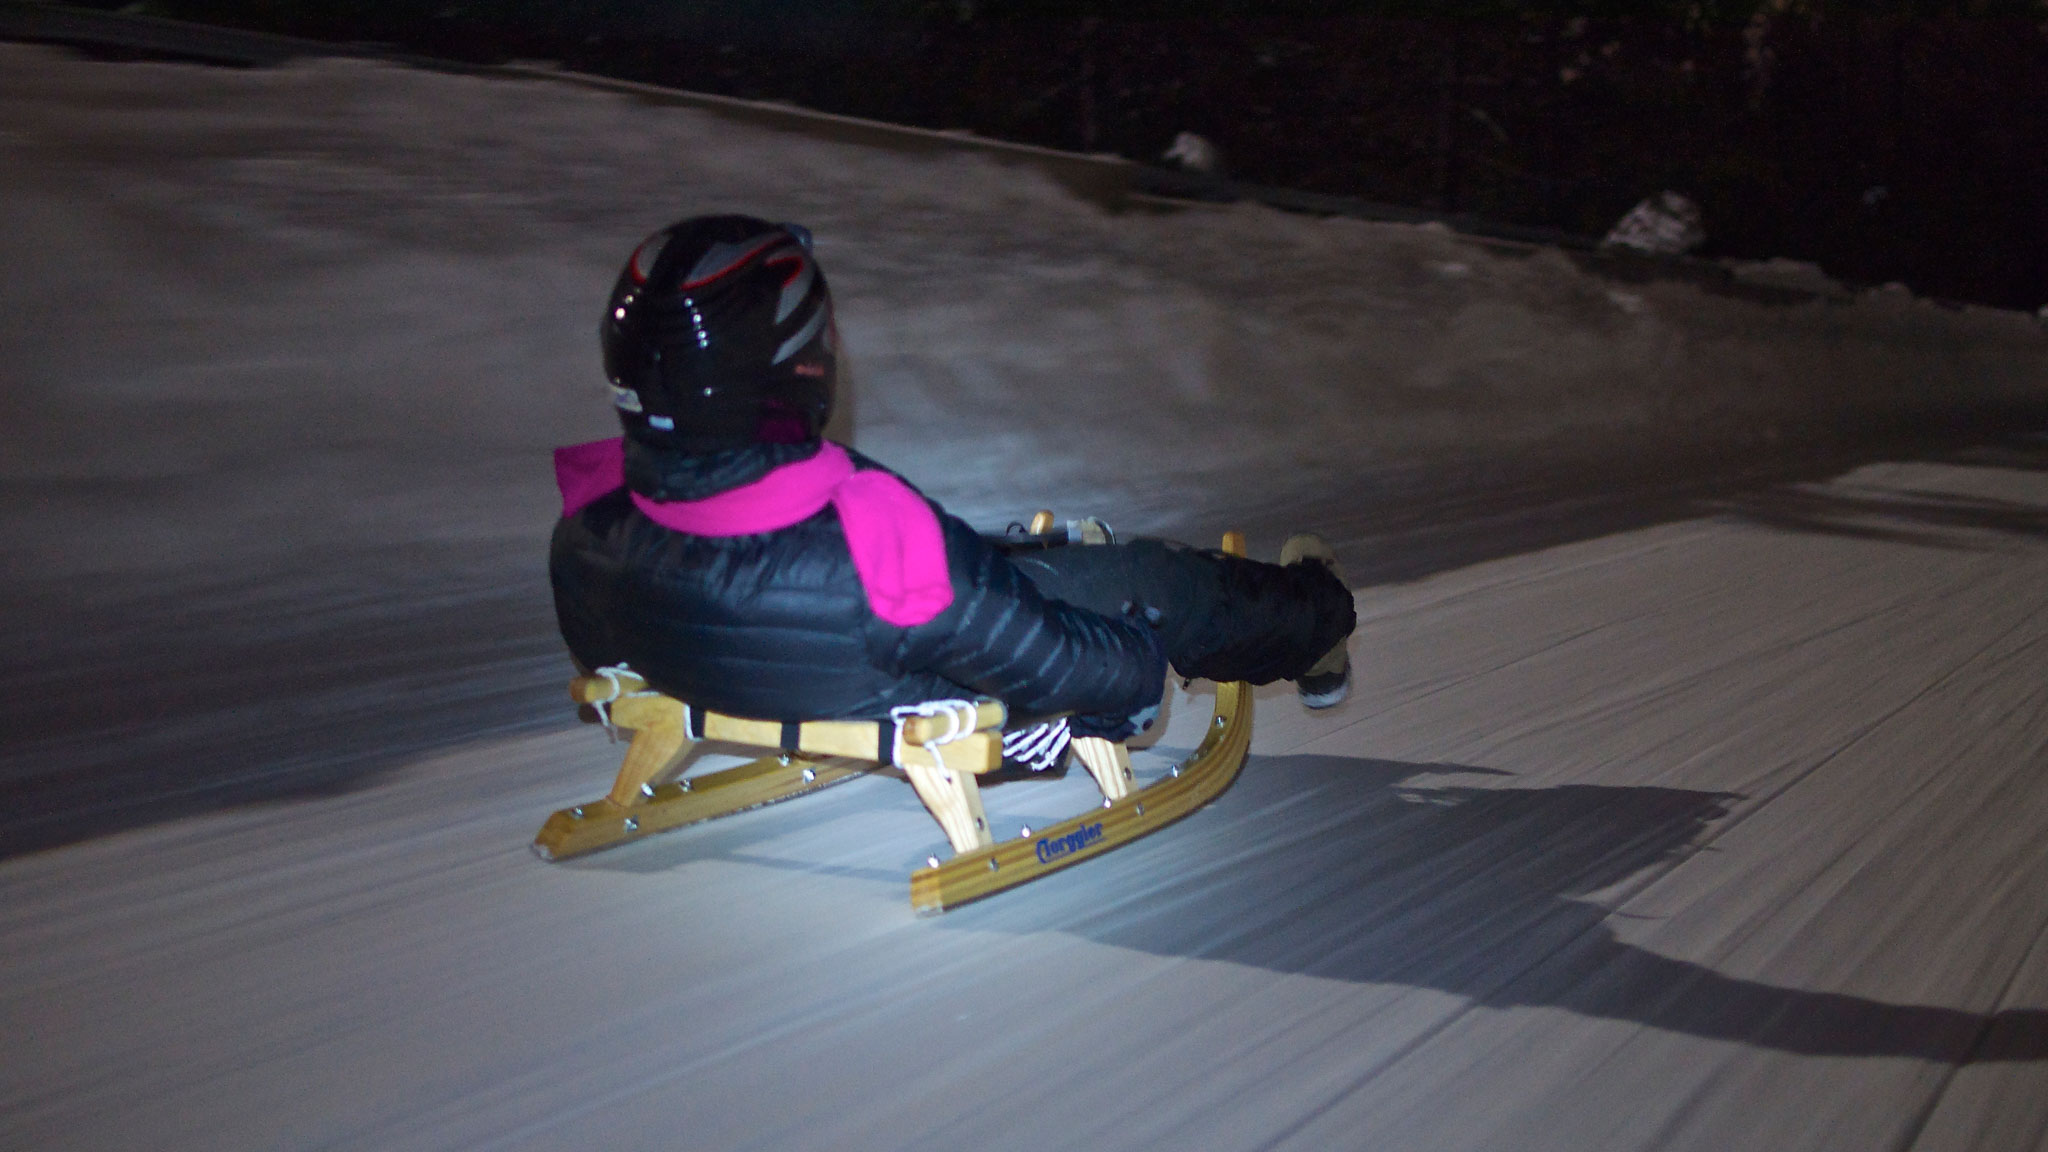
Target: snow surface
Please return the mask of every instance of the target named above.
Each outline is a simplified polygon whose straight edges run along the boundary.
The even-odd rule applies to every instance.
[[[1024,167],[850,148],[579,89],[332,61],[258,73],[96,62],[0,45],[0,626],[0,836],[0,1148],[1683,1148],[2048,1147],[2047,779],[2048,449],[2032,444],[1612,516],[1598,502],[1550,505],[1548,525],[1459,505],[1501,460],[1610,467],[1619,484],[1745,441],[2034,399],[2048,389],[2048,341],[2033,318],[1811,286],[1799,268],[1741,269],[1744,293],[1420,229],[1232,210],[1107,214]],[[909,917],[904,877],[940,840],[906,788],[883,778],[563,866],[524,851],[546,812],[603,791],[618,750],[567,722],[540,558],[554,507],[545,451],[612,428],[595,365],[595,312],[624,252],[675,215],[738,208],[813,226],[853,356],[855,442],[991,526],[1044,505],[1194,537],[1236,522],[1265,550],[1303,523],[1330,529],[1366,583],[1353,700],[1325,715],[1263,692],[1253,763],[1213,809],[1103,860],[932,922]],[[1041,824],[1088,802],[1080,779],[990,789],[997,824]],[[1477,565],[1403,517],[1471,514],[1490,541]],[[1149,772],[1192,743],[1207,701],[1180,693]]]

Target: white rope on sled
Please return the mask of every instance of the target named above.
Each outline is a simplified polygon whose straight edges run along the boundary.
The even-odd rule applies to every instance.
[[[610,693],[604,698],[590,702],[612,743],[618,742],[618,731],[611,717],[608,704],[625,697],[659,695],[650,688],[627,692],[619,677],[625,674],[644,680],[625,663],[593,669],[592,675],[604,679],[610,686]],[[689,730],[689,706],[684,704],[685,731]]]
[[[901,765],[904,748],[903,724],[910,717],[947,717],[948,725],[945,731],[923,742],[924,749],[938,762],[937,746],[952,742],[971,734],[977,729],[978,709],[975,702],[964,700],[940,700],[892,708],[890,713],[894,728],[892,761]]]

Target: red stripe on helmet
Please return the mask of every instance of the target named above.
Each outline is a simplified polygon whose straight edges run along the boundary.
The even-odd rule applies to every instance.
[[[769,266],[787,263],[793,265],[781,284],[786,287],[795,281],[802,273],[805,261],[808,257],[799,248],[786,253],[779,253],[768,258],[764,263]]]
[[[643,285],[647,282],[653,260],[657,255],[659,248],[666,243],[670,233],[663,231],[650,236],[635,249],[627,265],[629,275],[635,283]]]
[[[712,269],[704,270],[701,263],[696,276],[683,282],[680,286],[680,290],[689,290],[703,286],[735,270],[766,249],[782,243],[794,243],[793,238],[779,231],[761,239],[752,246],[741,250],[724,263]]]

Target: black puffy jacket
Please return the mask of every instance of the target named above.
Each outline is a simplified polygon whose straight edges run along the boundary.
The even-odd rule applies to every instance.
[[[893,706],[978,695],[1001,699],[1016,725],[1066,711],[1091,719],[1079,728],[1118,737],[1122,721],[1161,699],[1166,660],[1157,636],[1143,623],[1106,617],[1041,595],[1033,584],[973,529],[937,506],[955,599],[929,622],[906,629],[886,623],[872,612],[832,507],[783,530],[737,537],[698,536],[670,530],[639,513],[622,488],[563,519],[554,531],[550,567],[559,624],[572,655],[586,668],[627,663],[661,691],[712,710],[770,720],[885,717]],[[856,453],[857,468],[880,467]]]

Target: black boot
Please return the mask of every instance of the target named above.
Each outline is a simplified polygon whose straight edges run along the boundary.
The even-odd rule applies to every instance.
[[[1325,709],[1340,703],[1348,696],[1351,674],[1347,637],[1329,650],[1305,673],[1295,680],[1299,698],[1304,706],[1311,709]],[[1336,575],[1335,554],[1321,537],[1311,533],[1301,533],[1290,537],[1283,546],[1280,561],[1283,566],[1298,563],[1320,563]]]

